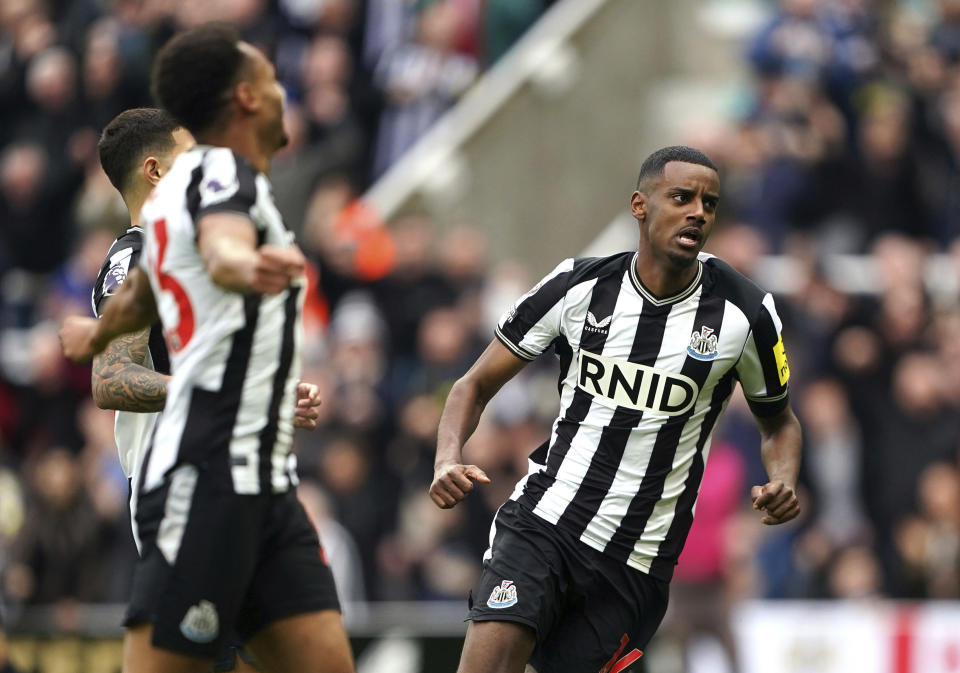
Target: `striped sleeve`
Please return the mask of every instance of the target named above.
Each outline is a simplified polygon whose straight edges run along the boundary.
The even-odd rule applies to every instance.
[[[193,197],[198,200],[197,220],[208,214],[219,212],[233,212],[251,217],[252,221],[257,222],[250,214],[257,198],[256,173],[247,161],[227,148],[216,148],[205,153],[202,168],[202,176],[197,187],[198,193]]]
[[[788,404],[788,386],[790,373],[782,338],[782,323],[776,311],[772,295],[768,293],[764,297],[761,307],[751,327],[751,331],[742,355],[737,365],[737,372],[746,398],[753,413],[758,416],[772,416],[783,410]]]
[[[116,240],[109,250],[100,270],[92,291],[91,301],[94,313],[97,317],[101,316],[105,304],[105,300],[117,292],[132,268],[136,268],[140,254],[140,239],[138,231],[136,236],[128,234]]]
[[[528,292],[517,300],[501,318],[496,329],[496,337],[518,357],[527,360],[533,360],[543,352],[560,333],[560,325],[563,301],[575,260],[569,258],[560,263],[556,268]]]

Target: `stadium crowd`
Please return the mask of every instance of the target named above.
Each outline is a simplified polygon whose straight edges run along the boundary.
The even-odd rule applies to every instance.
[[[464,599],[477,577],[492,514],[526,469],[526,454],[546,437],[556,409],[556,365],[542,357],[494,399],[464,458],[483,467],[493,481],[453,511],[440,511],[428,499],[437,424],[445,393],[489,340],[501,310],[535,281],[517,261],[488,259],[483,232],[466,226],[438,231],[425,215],[405,215],[383,229],[365,227],[368,214],[354,201],[551,3],[539,0],[233,0],[221,2],[7,0],[0,4],[0,495],[0,563],[8,605],[55,604],[67,629],[73,602],[125,602],[134,554],[127,517],[127,484],[117,461],[111,413],[96,408],[90,397],[90,368],[71,365],[61,357],[55,329],[64,315],[90,312],[90,288],[111,240],[126,227],[124,207],[96,163],[98,131],[120,110],[149,103],[146,84],[151,55],[174,30],[215,18],[231,21],[273,57],[288,94],[291,141],[272,169],[278,204],[315,268],[308,312],[304,378],[324,389],[320,429],[298,436],[302,497],[320,530],[346,600]],[[684,593],[715,596],[717,610],[742,597],[799,598],[960,598],[960,79],[960,2],[781,0],[745,53],[755,84],[722,133],[695,141],[723,167],[722,222],[708,248],[751,276],[764,255],[775,253],[789,263],[792,291],[778,298],[793,375],[792,399],[805,428],[804,515],[785,529],[765,530],[749,510],[748,485],[765,481],[747,405],[737,397],[715,440],[691,537],[673,585],[682,616]],[[827,262],[835,252],[864,255],[867,292],[838,286]],[[933,279],[928,262],[936,255],[948,270]]]

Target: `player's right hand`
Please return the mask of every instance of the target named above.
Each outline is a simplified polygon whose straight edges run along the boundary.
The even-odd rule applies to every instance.
[[[255,292],[263,294],[276,294],[288,288],[291,281],[299,277],[304,273],[305,259],[299,248],[295,246],[280,246],[264,244],[257,249],[250,282],[251,289]]]
[[[86,363],[92,359],[95,353],[93,342],[93,338],[99,322],[96,318],[80,316],[68,316],[59,330],[59,337],[62,349],[66,358],[78,364]]]
[[[438,467],[435,471],[435,476],[429,490],[429,495],[436,505],[443,509],[451,508],[464,499],[469,492],[473,490],[475,481],[482,483],[491,483],[489,477],[478,467],[474,465],[449,464]]]

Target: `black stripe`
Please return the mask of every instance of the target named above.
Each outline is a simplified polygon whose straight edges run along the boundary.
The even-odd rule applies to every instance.
[[[607,426],[602,429],[600,440],[576,495],[557,524],[579,537],[598,511],[616,476],[625,450],[632,433],[643,417],[643,411],[618,407]],[[673,305],[657,306],[644,299],[643,306],[637,325],[629,359],[633,363],[654,366],[660,351],[668,317]]]
[[[713,392],[709,409],[702,423],[695,456],[682,493],[677,504],[674,517],[664,541],[660,545],[657,556],[652,563],[650,573],[654,577],[669,582],[693,521],[693,509],[697,499],[705,467],[703,449],[712,432],[716,422],[732,392],[735,383],[734,370],[730,369],[718,383]]]
[[[267,422],[260,434],[259,464],[260,493],[270,493],[272,489],[271,473],[272,469],[272,456],[277,437],[279,412],[294,356],[295,328],[297,320],[298,299],[301,288],[297,286],[289,288],[285,304],[285,317],[279,362],[274,377],[270,403],[268,409]]]
[[[641,536],[655,506],[662,496],[665,480],[671,470],[684,426],[696,410],[696,402],[685,413],[671,417],[660,427],[651,452],[651,456],[638,489],[616,531],[604,550],[625,563],[633,551],[635,543]],[[700,332],[704,326],[712,329],[719,338],[726,301],[716,296],[705,297],[701,295],[694,322],[694,331]],[[694,380],[699,390],[703,389],[713,365],[713,360],[699,360],[688,354],[681,369],[682,374]]]
[[[148,346],[154,371],[162,374],[169,375],[171,371],[169,356],[165,340],[163,336],[162,326],[159,322],[150,327]]]
[[[557,385],[558,391],[562,396],[562,388],[563,382],[571,364],[573,356],[573,352],[566,338],[562,335],[553,340],[553,344],[557,355],[560,361],[560,365]]]
[[[531,475],[519,500],[527,509],[534,509],[542,498],[546,490],[554,483],[560,466],[570,448],[574,436],[590,409],[593,397],[579,388],[575,391],[572,401],[558,422],[556,440],[549,450],[547,458],[546,470]],[[621,268],[598,279],[592,291],[588,310],[600,319],[613,313],[622,285],[625,268]],[[591,331],[583,330],[581,338],[580,348],[597,353],[602,352],[609,331]],[[572,364],[572,358],[567,358],[568,364]],[[566,371],[561,371],[561,377],[565,376]]]
[[[203,163],[207,153],[205,151],[200,158],[200,162],[191,172],[190,179],[185,193],[187,209],[196,230],[196,228],[201,198],[199,189],[203,176]]]
[[[752,326],[755,343],[764,378],[766,390],[765,396],[775,397],[784,391],[784,387],[780,384],[777,364],[773,350],[780,338],[777,332],[772,316],[765,306],[763,306],[757,319]]]
[[[208,469],[217,486],[233,491],[231,474],[229,468],[229,450],[249,363],[258,320],[261,295],[244,295],[245,325],[233,335],[220,389],[211,391],[195,388],[192,392],[176,464],[189,463]]]

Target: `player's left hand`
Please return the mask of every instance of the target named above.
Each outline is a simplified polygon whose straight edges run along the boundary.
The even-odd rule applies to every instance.
[[[752,486],[751,493],[753,501],[753,508],[758,511],[762,511],[766,515],[760,520],[764,525],[778,525],[796,518],[800,512],[800,505],[795,489],[778,480],[769,482],[763,486],[758,485]]]
[[[93,337],[96,331],[98,323],[96,318],[80,316],[68,316],[58,332],[62,350],[66,358],[78,364],[89,362],[95,354],[93,343]]]
[[[314,384],[303,382],[299,382],[297,387],[298,399],[294,414],[294,426],[297,427],[311,430],[317,428],[317,420],[319,417],[319,413],[316,408],[322,404],[320,397],[320,389]]]

